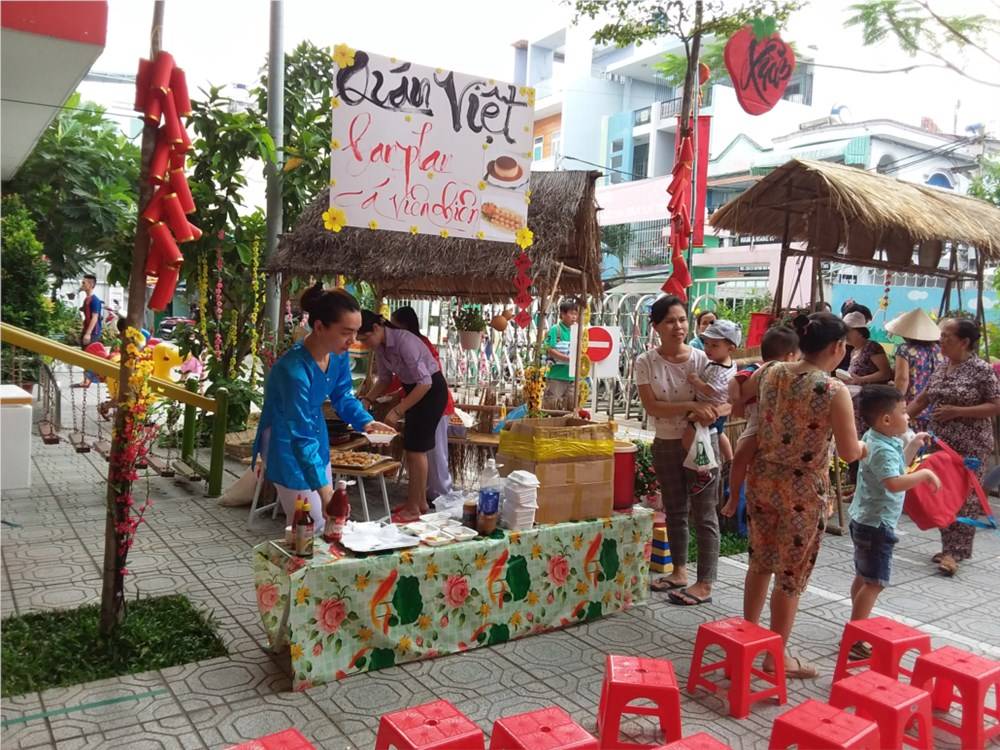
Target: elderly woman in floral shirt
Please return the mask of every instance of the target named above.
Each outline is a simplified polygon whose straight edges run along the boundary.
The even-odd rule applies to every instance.
[[[980,332],[978,325],[971,320],[950,318],[941,323],[940,345],[947,364],[937,367],[927,387],[906,409],[911,417],[919,416],[928,406],[933,408],[929,430],[943,440],[962,456],[979,459],[980,463],[977,473],[981,478],[987,460],[994,449],[993,418],[1000,414],[1000,383],[992,367],[977,355]],[[941,531],[942,551],[933,557],[941,573],[947,576],[955,575],[961,561],[971,557],[975,532],[975,526],[956,522]],[[957,515],[974,518],[982,513],[976,493],[971,493]]]

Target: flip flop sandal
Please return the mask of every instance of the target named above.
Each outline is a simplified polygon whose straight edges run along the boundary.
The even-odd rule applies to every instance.
[[[667,577],[662,577],[650,583],[650,587],[653,592],[668,592],[677,589],[685,588],[688,584],[671,581]]]
[[[819,673],[816,667],[811,664],[803,661],[798,657],[792,657],[790,660],[791,664],[786,665],[785,674],[786,678],[799,679],[814,679],[818,677]]]
[[[670,591],[668,597],[672,604],[683,606],[693,606],[711,603],[713,598],[710,596],[700,598],[692,594],[686,589],[682,589],[678,591]]]

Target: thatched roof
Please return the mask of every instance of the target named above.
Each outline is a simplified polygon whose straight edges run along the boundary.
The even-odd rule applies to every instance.
[[[1000,259],[1000,209],[980,200],[835,163],[793,159],[775,170],[751,188],[712,214],[711,222],[714,227],[748,235],[783,237],[787,213],[789,217],[789,240],[810,242],[810,248],[824,247],[830,252],[864,234],[878,246],[888,248],[895,242],[903,247],[929,240],[962,242],[978,248],[989,259]]]
[[[451,296],[480,301],[504,301],[515,296],[513,259],[518,249],[515,244],[460,238],[451,238],[346,227],[337,234],[324,229],[322,215],[329,205],[328,189],[324,189],[303,212],[293,229],[281,238],[278,251],[266,267],[267,271],[300,276],[341,274],[375,284],[383,296],[401,298]],[[600,294],[600,237],[596,216],[595,181],[601,174],[591,171],[559,171],[532,174],[528,226],[534,233],[534,243],[529,250],[533,263],[530,273],[536,280],[536,292],[549,291],[561,262],[571,269],[561,273],[558,291],[566,295],[581,292],[582,275],[573,271],[587,269],[587,289],[590,294]]]

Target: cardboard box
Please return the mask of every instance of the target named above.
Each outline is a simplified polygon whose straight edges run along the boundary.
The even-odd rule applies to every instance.
[[[609,424],[595,423],[570,417],[515,421],[501,432],[497,462],[502,465],[501,473],[504,477],[516,469],[534,473],[540,483],[537,493],[538,507],[534,521],[542,524],[610,517],[613,509],[614,449],[613,433]]]

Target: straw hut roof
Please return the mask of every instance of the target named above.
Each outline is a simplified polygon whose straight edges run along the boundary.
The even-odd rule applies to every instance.
[[[324,229],[322,215],[329,205],[328,189],[324,189],[302,213],[293,229],[281,238],[278,251],[266,266],[266,270],[288,275],[309,276],[341,274],[375,284],[382,295],[399,298],[457,297],[474,301],[504,301],[517,295],[513,282],[516,271],[513,260],[518,248],[515,244],[462,238],[454,238],[347,227],[336,233]],[[529,272],[533,276],[537,291],[550,291],[561,262],[570,268],[560,273],[557,294],[581,293],[584,270],[589,294],[600,294],[600,234],[596,216],[595,181],[601,174],[593,171],[559,171],[532,174],[528,224],[534,234],[534,242],[529,251],[533,264]]]
[[[783,238],[788,214],[788,241],[809,241],[811,249],[822,244],[834,250],[855,232],[869,234],[881,247],[895,238],[905,246],[930,240],[962,242],[980,249],[986,259],[1000,259],[1000,210],[985,201],[834,163],[793,159],[772,172],[751,188],[716,211],[711,218],[712,226],[742,234]]]

